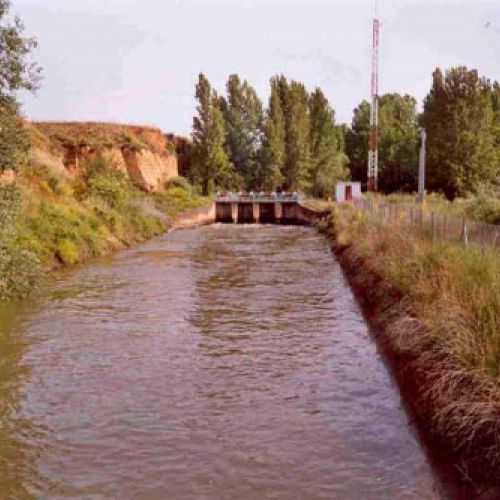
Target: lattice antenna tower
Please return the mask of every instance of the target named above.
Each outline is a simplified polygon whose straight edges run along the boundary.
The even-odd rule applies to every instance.
[[[373,34],[372,57],[371,93],[370,129],[368,151],[368,160],[367,187],[368,191],[378,191],[378,105],[379,83],[379,50],[380,28],[380,23],[377,16],[377,3],[375,3],[375,13],[373,21]]]

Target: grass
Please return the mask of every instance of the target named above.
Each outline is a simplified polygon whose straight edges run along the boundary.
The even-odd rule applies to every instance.
[[[410,360],[404,369],[409,370],[419,393],[414,396],[417,410],[428,419],[433,432],[453,449],[462,451],[465,467],[479,467],[481,474],[493,474],[500,462],[500,442],[497,428],[500,423],[500,257],[495,249],[478,248],[471,244],[467,249],[453,242],[434,243],[414,230],[403,222],[388,224],[350,206],[338,206],[324,228],[334,237],[336,249],[359,276],[360,284],[368,276],[378,277],[361,285],[361,291],[376,308],[378,302],[387,304],[379,308],[378,315],[385,318],[381,323],[387,332],[389,344],[398,356],[408,355]]]
[[[500,224],[500,189],[493,186],[484,186],[476,195],[472,195],[467,198],[458,198],[453,201],[449,201],[442,195],[435,193],[430,193],[426,195],[424,207],[428,210],[459,218],[467,217],[472,220],[486,222],[492,224]],[[416,205],[416,195],[396,193],[388,195],[369,193],[368,197],[384,203],[391,203],[409,206]]]
[[[208,203],[209,198],[198,195],[185,178],[179,177],[170,181],[166,184],[164,189],[153,193],[153,196],[156,208],[164,213],[170,218],[174,217],[177,213],[198,207]]]
[[[331,209],[335,206],[335,202],[334,201],[319,199],[315,199],[309,198],[311,199],[307,199],[302,202],[305,206],[314,210],[326,210]]]
[[[162,233],[166,230],[168,220],[184,210],[202,205],[208,199],[197,196],[191,186],[183,179],[177,179],[156,193],[145,193],[134,187],[122,173],[110,168],[105,159],[98,156],[86,164],[82,174],[77,177],[63,176],[40,165],[25,166],[20,171],[17,186],[0,187],[0,216],[3,222],[0,228],[0,300],[12,299],[28,295],[35,287],[44,271],[61,266],[75,265]]]

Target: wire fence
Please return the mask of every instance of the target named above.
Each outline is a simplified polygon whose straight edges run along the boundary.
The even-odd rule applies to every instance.
[[[482,222],[472,221],[466,218],[461,218],[412,206],[395,203],[387,203],[376,201],[372,199],[355,199],[353,204],[379,220],[389,223],[403,222],[411,225],[434,241],[441,240],[449,240],[460,241],[466,246],[471,242],[484,246],[492,246],[500,249],[500,226]]]

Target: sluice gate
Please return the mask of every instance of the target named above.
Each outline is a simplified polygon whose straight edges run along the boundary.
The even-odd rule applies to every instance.
[[[295,225],[310,225],[316,220],[325,217],[329,211],[317,211],[307,207],[302,204],[300,199],[297,194],[287,195],[245,195],[225,194],[216,196],[215,202],[216,222],[225,223],[265,223]]]

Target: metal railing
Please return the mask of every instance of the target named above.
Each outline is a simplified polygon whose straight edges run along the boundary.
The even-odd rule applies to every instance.
[[[364,198],[352,201],[354,205],[367,212],[378,220],[390,223],[408,223],[433,240],[451,240],[463,242],[466,246],[470,241],[484,246],[486,245],[500,248],[500,226],[453,216],[443,213],[425,209],[415,206],[404,205],[396,203],[386,203]]]
[[[221,202],[287,202],[285,201],[299,202],[303,198],[301,194],[297,192],[273,192],[269,193],[263,192],[251,192],[247,193],[239,192],[217,192],[215,198],[216,201]]]

